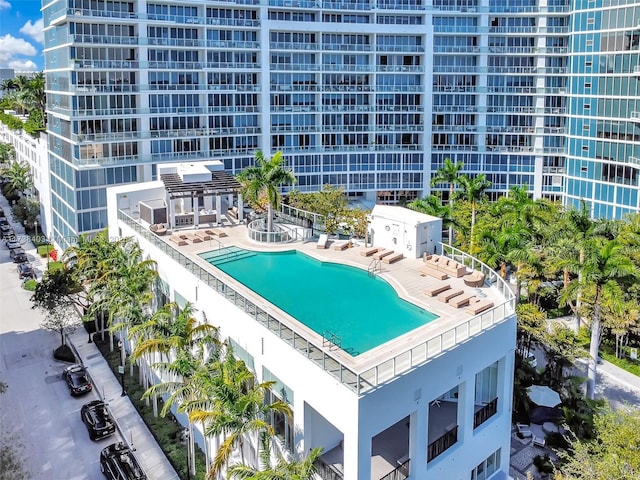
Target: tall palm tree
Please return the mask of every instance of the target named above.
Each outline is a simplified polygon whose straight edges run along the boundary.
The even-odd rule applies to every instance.
[[[208,426],[206,434],[213,437],[224,437],[206,477],[210,479],[216,478],[227,464],[233,451],[239,449],[244,464],[245,441],[257,444],[259,436],[264,432],[271,436],[275,433],[269,421],[270,416],[275,413],[291,416],[291,409],[286,402],[278,400],[269,403],[265,402],[267,392],[273,386],[274,382],[255,383],[255,378],[243,362],[235,358],[231,349],[227,347],[225,355],[219,363],[219,371],[207,389],[211,398],[213,398],[212,408],[205,410],[194,410],[190,415],[190,419],[195,422],[202,422]]]
[[[449,183],[449,195],[448,199],[449,211],[449,215],[453,215],[454,195],[455,186],[459,184],[460,171],[461,171],[464,165],[462,162],[457,162],[453,163],[450,158],[446,158],[442,167],[436,171],[435,175],[431,178],[431,186],[434,186],[439,183]],[[453,224],[449,224],[449,245],[452,245],[453,239]]]
[[[593,399],[595,393],[596,373],[601,331],[601,309],[604,301],[614,308],[619,308],[623,296],[621,287],[631,282],[638,277],[638,271],[626,255],[622,247],[617,240],[605,240],[595,237],[590,239],[585,243],[584,256],[584,261],[572,264],[574,273],[581,272],[582,276],[572,281],[563,293],[562,298],[566,303],[566,298],[574,298],[579,292],[589,289],[593,289],[593,310],[590,327],[591,331],[588,371],[587,398]]]
[[[458,180],[461,189],[458,193],[458,197],[470,203],[472,212],[471,220],[470,243],[470,250],[473,250],[474,234],[474,229],[476,220],[477,206],[478,202],[485,197],[485,191],[491,186],[491,182],[487,179],[485,174],[481,174],[474,177],[470,177],[466,175],[461,176]]]
[[[273,223],[274,209],[278,207],[280,199],[280,193],[278,187],[284,184],[290,184],[294,183],[296,179],[292,172],[284,167],[284,158],[281,151],[276,152],[271,159],[265,158],[262,151],[258,150],[255,154],[255,165],[245,169],[238,175],[238,179],[243,186],[243,192],[247,199],[255,205],[264,205],[266,202],[267,212],[267,232],[273,232]]]
[[[268,435],[262,434],[260,441],[261,445],[260,456],[261,468],[257,468],[241,464],[232,465],[229,471],[231,478],[243,480],[315,480],[317,472],[316,463],[322,452],[322,448],[316,448],[310,451],[309,454],[301,458],[295,458],[289,461],[281,454],[277,452],[275,465],[272,461],[271,439]]]

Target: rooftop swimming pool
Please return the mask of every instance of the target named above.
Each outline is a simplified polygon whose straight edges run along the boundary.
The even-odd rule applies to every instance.
[[[354,267],[319,261],[295,250],[283,252],[258,252],[232,247],[224,248],[200,254],[201,257],[325,338],[329,339],[351,355],[356,356],[434,320],[438,316],[398,297],[395,291],[387,282],[376,276],[370,276],[367,271]]]

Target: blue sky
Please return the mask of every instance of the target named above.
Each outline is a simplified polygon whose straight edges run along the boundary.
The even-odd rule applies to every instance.
[[[44,62],[42,51],[43,47],[43,29],[40,0],[0,0],[0,68],[12,68],[19,71],[28,70],[42,70]]]

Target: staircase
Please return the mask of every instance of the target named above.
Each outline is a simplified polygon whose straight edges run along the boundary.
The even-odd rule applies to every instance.
[[[255,255],[255,252],[247,250],[234,246],[230,246],[228,247],[224,247],[202,254],[202,258],[214,266],[228,262],[250,257]]]

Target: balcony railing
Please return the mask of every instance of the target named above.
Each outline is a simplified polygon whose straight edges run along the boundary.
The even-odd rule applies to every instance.
[[[392,471],[381,478],[380,480],[404,480],[408,478],[410,474],[410,459],[408,459],[403,463],[401,464]]]
[[[452,258],[484,273],[488,282],[494,284],[506,299],[506,301],[443,332],[436,334],[422,343],[414,346],[362,372],[356,372],[347,366],[321,346],[321,341],[317,344],[302,331],[297,331],[294,325],[286,324],[274,316],[275,310],[269,305],[258,305],[228,284],[189,258],[182,252],[162,240],[120,209],[117,217],[140,236],[174,260],[215,291],[219,293],[309,360],[313,362],[357,394],[361,395],[411,370],[487,329],[502,322],[513,314],[515,295],[497,273],[478,260],[455,248],[440,243],[442,251]]]
[[[497,403],[498,399],[497,397],[485,405],[479,410],[474,413],[474,429],[476,428],[485,422],[490,418],[497,413]]]
[[[457,442],[458,424],[451,429],[440,437],[430,444],[428,445],[427,460],[428,462],[432,460],[441,454]]]

